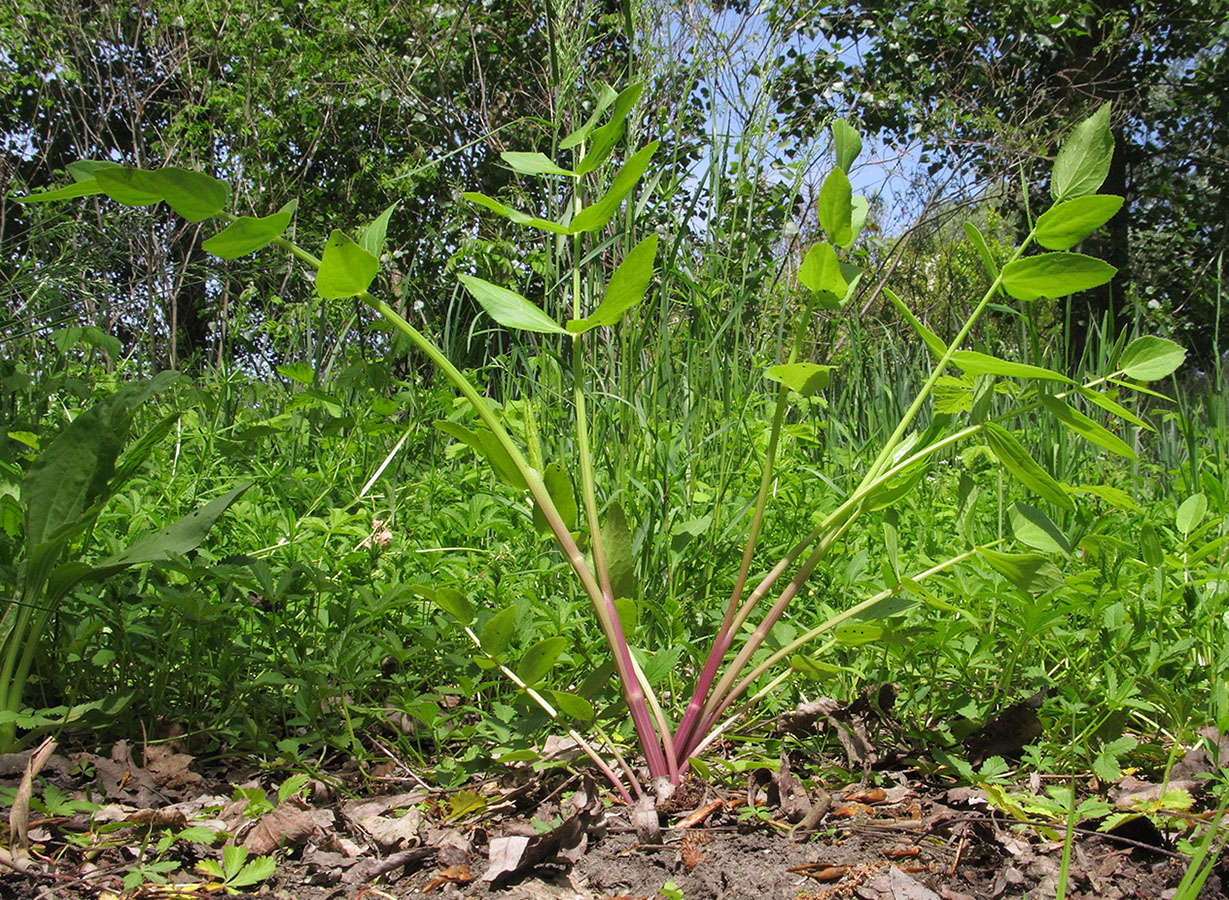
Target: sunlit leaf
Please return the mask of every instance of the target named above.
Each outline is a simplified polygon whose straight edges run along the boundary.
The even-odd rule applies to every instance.
[[[849,244],[852,238],[851,222],[852,212],[852,195],[851,186],[847,176],[841,168],[834,168],[825,180],[821,188],[818,200],[818,213],[820,224],[833,244],[843,247]]]
[[[263,217],[239,216],[221,231],[203,242],[202,247],[208,252],[223,259],[235,259],[261,249],[283,234],[290,223],[297,200],[293,200],[277,212]]]
[[[1030,490],[1062,509],[1074,512],[1074,505],[1062,486],[1032,458],[1011,433],[992,423],[987,423],[982,426],[989,446],[996,457],[1014,478]]]
[[[358,243],[369,253],[378,260],[383,251],[388,225],[397,203],[393,203],[387,208],[369,224],[360,231]]]
[[[529,648],[522,657],[515,672],[520,679],[530,686],[537,684],[547,675],[559,657],[570,646],[570,640],[563,636],[555,636],[538,642]]]
[[[554,706],[560,711],[570,717],[582,721],[590,721],[595,716],[595,710],[590,702],[575,694],[556,691],[551,691],[548,695]]]
[[[458,278],[467,290],[491,317],[505,327],[541,333],[568,333],[557,322],[549,317],[539,308],[520,294],[473,276],[461,274]]]
[[[1007,293],[1019,300],[1030,301],[1044,297],[1057,298],[1099,286],[1111,280],[1118,270],[1100,259],[1071,252],[1055,252],[1021,258],[1008,263],[1002,269],[1002,284]]]
[[[508,606],[493,615],[482,628],[479,638],[482,649],[493,657],[499,657],[507,648],[514,633],[515,625],[515,606]]]
[[[1106,450],[1134,461],[1138,458],[1134,450],[1122,440],[1102,426],[1072,407],[1063,400],[1047,394],[1042,394],[1039,398],[1042,404],[1057,420],[1089,442]]]
[[[979,547],[977,554],[1015,586],[1026,592],[1035,593],[1053,589],[1063,585],[1062,573],[1044,557],[1037,554],[1010,554]]]
[[[634,83],[618,94],[609,121],[591,132],[591,142],[582,160],[576,167],[576,175],[584,175],[593,171],[607,159],[625,130],[627,116],[640,98],[643,88],[643,83]]]
[[[910,326],[921,338],[937,361],[942,358],[948,350],[947,344],[916,318],[903,300],[885,286],[884,293],[906,320]]]
[[[542,175],[575,176],[575,172],[559,166],[543,154],[539,152],[524,152],[506,151],[500,153],[500,157],[516,172],[529,175]]]
[[[849,292],[849,285],[845,278],[833,247],[828,242],[821,242],[812,246],[804,258],[798,272],[798,280],[821,299],[821,305],[830,308],[837,306],[843,301]]]
[[[641,302],[651,280],[659,237],[655,234],[643,240],[630,250],[612,276],[603,298],[597,309],[586,318],[569,320],[566,327],[570,333],[580,334],[599,326],[618,324],[627,312]]]
[[[162,188],[154,183],[150,173],[142,170],[126,167],[104,167],[95,171],[95,178],[105,194],[123,205],[136,206],[145,206],[154,204],[163,200]]]
[[[1064,375],[1042,367],[1008,361],[975,351],[959,350],[952,353],[952,362],[968,374],[977,375],[995,375],[1028,379],[1052,380],[1067,383],[1073,383],[1071,379]]]
[[[1174,372],[1185,361],[1186,350],[1179,345],[1166,339],[1153,336],[1144,336],[1135,340],[1126,348],[1119,362],[1119,369],[1127,377],[1146,382],[1154,381],[1166,377]]]
[[[321,297],[327,300],[350,298],[366,291],[378,273],[379,265],[377,258],[339,230],[334,229],[325,245],[320,267],[316,275],[316,288]]]
[[[1035,236],[1038,243],[1047,249],[1060,251],[1067,250],[1079,243],[1103,225],[1118,212],[1124,202],[1122,197],[1114,195],[1090,195],[1069,200],[1056,204],[1039,217],[1036,224]]]
[[[766,373],[766,377],[784,385],[802,396],[809,396],[826,387],[830,379],[830,373],[836,367],[805,363],[793,363],[770,367]]]
[[[1179,532],[1186,538],[1202,521],[1208,509],[1208,502],[1205,494],[1199,492],[1190,496],[1179,506],[1175,518],[1175,523]]]
[[[467,200],[497,213],[503,216],[516,224],[525,225],[560,234],[572,234],[571,230],[567,227],[556,222],[528,215],[512,208],[484,194],[476,192],[463,192],[462,197]]]
[[[148,173],[148,184],[161,194],[170,207],[179,215],[190,222],[198,222],[210,218],[223,210],[229,201],[231,190],[230,185],[205,173],[173,167],[166,167]]]
[[[854,162],[862,150],[862,140],[857,130],[843,119],[835,119],[831,126],[836,164],[840,169],[848,173]]]
[[[1114,140],[1110,128],[1110,103],[1099,107],[1094,114],[1075,127],[1058,152],[1054,165],[1050,189],[1052,198],[1057,201],[1095,194],[1108,176],[1114,149]]]
[[[605,195],[597,201],[581,210],[572,220],[569,229],[572,234],[595,231],[605,226],[617,211],[624,198],[635,186],[647,168],[650,161],[658,146],[658,142],[654,141],[647,145],[627,160],[616,175]]]

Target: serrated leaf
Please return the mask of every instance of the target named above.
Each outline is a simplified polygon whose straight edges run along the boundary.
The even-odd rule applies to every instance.
[[[276,872],[277,865],[275,860],[269,856],[259,856],[249,861],[241,868],[239,872],[227,880],[228,887],[239,888],[256,884],[269,878]]]
[[[618,209],[624,198],[635,186],[645,171],[659,144],[655,141],[647,145],[627,160],[616,175],[605,195],[597,201],[581,210],[573,219],[569,227],[569,232],[573,234],[596,231],[606,225]]]
[[[1096,193],[1108,176],[1114,149],[1114,141],[1110,128],[1110,104],[1106,103],[1099,107],[1095,113],[1076,126],[1057,154],[1052,174],[1050,190],[1055,202]]]
[[[526,152],[506,151],[500,153],[500,157],[511,168],[518,173],[535,176],[542,175],[553,175],[574,177],[577,173],[557,165],[541,152]]]
[[[1044,557],[1037,554],[1010,554],[979,547],[977,554],[1015,586],[1026,592],[1035,593],[1053,589],[1063,584],[1061,572]]]
[[[1125,199],[1115,195],[1092,195],[1064,201],[1053,206],[1038,218],[1035,230],[1035,238],[1041,246],[1051,250],[1065,251],[1079,243],[1103,225],[1118,212]]]
[[[1017,502],[1012,504],[1008,510],[1008,517],[1012,532],[1017,540],[1034,549],[1046,552],[1070,555],[1070,545],[1066,538],[1053,522],[1040,510],[1029,505]]]
[[[1172,374],[1185,361],[1186,350],[1179,345],[1169,340],[1153,336],[1145,336],[1137,339],[1130,344],[1123,353],[1119,363],[1119,370],[1127,377],[1146,382],[1154,381]]]
[[[1073,408],[1063,400],[1047,394],[1042,394],[1039,398],[1043,406],[1061,423],[1094,445],[1134,461],[1138,459],[1137,455],[1131,447],[1107,429]]]
[[[857,130],[844,120],[839,118],[834,120],[831,126],[836,164],[839,168],[847,173],[862,150],[862,140]]]
[[[1018,300],[1030,301],[1042,298],[1058,298],[1107,283],[1118,272],[1115,267],[1099,259],[1081,254],[1066,252],[1055,252],[1021,258],[1008,263],[1002,269],[1002,284],[1007,293]]]
[[[566,650],[570,643],[569,639],[563,636],[555,636],[538,642],[529,648],[522,657],[515,672],[526,685],[532,686],[540,682],[549,672],[561,654]]]
[[[834,168],[822,184],[817,203],[819,222],[832,243],[845,248],[851,241],[852,193],[850,183],[846,174],[841,168]]]
[[[586,318],[569,320],[565,330],[578,335],[596,327],[618,324],[627,312],[642,301],[652,277],[659,237],[655,234],[643,240],[630,250],[611,278],[601,302],[596,310]]]
[[[293,200],[277,212],[263,217],[239,216],[221,231],[203,242],[202,247],[208,252],[223,259],[235,259],[261,249],[283,234],[290,223],[297,200]]]
[[[320,296],[327,300],[350,298],[366,291],[378,273],[379,263],[377,258],[338,229],[334,229],[330,235],[323,251],[320,267],[316,275],[316,288]]]
[[[805,363],[793,363],[770,367],[766,373],[766,377],[787,387],[804,397],[809,396],[826,387],[830,379],[830,373],[836,367]]]
[[[458,278],[470,294],[492,318],[505,327],[541,333],[567,334],[566,330],[529,300],[518,293],[473,276],[461,274]]]
[[[952,362],[965,372],[972,375],[995,375],[1028,379],[1052,380],[1067,383],[1074,383],[1071,379],[1064,375],[1042,367],[1008,361],[975,351],[959,350],[952,353]]]
[[[147,185],[153,190],[158,191],[174,212],[190,222],[198,222],[210,218],[223,210],[229,201],[231,190],[230,185],[205,173],[173,167],[166,167],[148,173]]]
[[[1060,508],[1070,512],[1075,512],[1074,504],[1058,482],[1036,462],[1019,443],[1014,436],[1001,427],[992,423],[987,423],[982,426],[989,446],[996,457],[1014,478],[1027,488]]]

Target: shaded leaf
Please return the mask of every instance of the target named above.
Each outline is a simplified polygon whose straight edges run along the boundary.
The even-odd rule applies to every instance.
[[[1054,553],[1070,554],[1070,545],[1066,538],[1053,522],[1040,509],[1018,502],[1012,504],[1008,510],[1008,517],[1012,532],[1019,541],[1034,549]]]
[[[625,130],[626,118],[640,97],[643,89],[643,83],[634,83],[626,88],[617,95],[609,121],[591,132],[592,141],[583,158],[576,168],[576,175],[583,175],[593,171],[607,159]]]
[[[901,298],[885,286],[884,293],[923,341],[936,360],[942,358],[948,350],[946,343],[917,319]]]
[[[505,151],[500,153],[500,157],[516,172],[529,175],[544,175],[575,176],[576,172],[560,167],[543,154],[539,152],[525,152]]]
[[[508,219],[516,224],[525,225],[560,234],[571,234],[571,230],[567,227],[556,222],[528,215],[512,208],[484,194],[476,192],[463,192],[462,197],[467,200],[497,213]]]
[[[1131,447],[1111,432],[1082,413],[1074,409],[1062,399],[1043,393],[1039,398],[1043,406],[1061,423],[1091,443],[1102,448],[1131,460],[1137,460],[1137,455]]]
[[[509,606],[501,610],[491,617],[483,627],[479,637],[482,649],[493,657],[499,657],[507,648],[513,635],[515,626],[515,607]]]
[[[185,554],[199,546],[222,514],[251,486],[252,482],[245,482],[223,494],[164,529],[140,539],[125,549],[99,563],[97,568],[101,570],[167,560]]]
[[[542,680],[549,672],[561,654],[566,650],[570,643],[569,638],[562,636],[555,636],[538,642],[529,648],[522,657],[515,672],[526,685],[533,686]]]
[[[187,221],[198,222],[210,218],[223,210],[229,201],[231,188],[229,184],[202,172],[167,166],[149,173],[147,183],[150,189],[157,191],[173,210]]]
[[[637,598],[637,592],[631,530],[622,505],[616,502],[609,506],[600,527],[602,544],[605,555],[613,593],[616,598]]]
[[[1009,473],[1027,488],[1062,509],[1074,512],[1074,504],[1058,482],[1036,462],[1032,458],[1011,433],[992,423],[982,425],[988,444],[995,456]]]
[[[826,242],[820,242],[810,248],[798,271],[798,279],[804,286],[817,295],[825,308],[833,308],[839,305],[849,293],[850,287],[844,276],[841,265],[832,246]]]
[[[979,547],[977,554],[1015,586],[1026,592],[1033,593],[1040,592],[1058,587],[1063,584],[1061,572],[1044,557],[1037,554],[1010,554]]]
[[[208,252],[223,259],[235,259],[261,249],[283,234],[290,223],[293,212],[297,205],[297,199],[285,205],[278,212],[262,217],[239,216],[221,231],[203,242],[202,247]]]

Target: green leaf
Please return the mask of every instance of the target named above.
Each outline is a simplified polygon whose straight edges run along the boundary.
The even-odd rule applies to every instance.
[[[834,168],[825,180],[818,197],[818,214],[820,223],[832,243],[845,248],[852,240],[851,218],[852,214],[852,197],[851,186],[847,176],[841,168]]]
[[[1012,434],[1001,427],[992,423],[982,425],[988,444],[995,456],[1012,475],[1027,488],[1065,511],[1074,512],[1075,508],[1070,498],[1057,481],[1032,459]]]
[[[316,276],[317,293],[326,300],[343,299],[355,296],[366,291],[378,273],[379,265],[377,258],[339,230],[334,229],[330,235],[323,252],[321,264]]]
[[[358,244],[365,250],[378,260],[383,251],[388,225],[397,204],[395,201],[370,223],[360,231]]]
[[[638,628],[639,622],[639,610],[635,601],[629,597],[617,597],[614,602],[625,637],[630,638]]]
[[[583,721],[591,721],[595,715],[595,710],[590,702],[575,694],[557,691],[549,691],[549,696],[554,706],[569,717]]]
[[[1118,212],[1124,202],[1124,198],[1114,195],[1090,195],[1069,200],[1056,204],[1039,217],[1036,224],[1035,235],[1037,242],[1047,249],[1061,251],[1070,249],[1103,225]]]
[[[847,173],[862,150],[862,140],[858,132],[846,121],[838,118],[834,120],[831,126],[836,164],[840,169]]]
[[[527,487],[510,453],[493,433],[485,428],[472,430],[458,423],[446,420],[437,420],[432,424],[439,430],[463,442],[473,449],[490,464],[496,476],[516,490],[525,491]]]
[[[1041,510],[1026,504],[1015,502],[1008,509],[1009,524],[1016,539],[1030,547],[1045,552],[1070,555],[1070,545],[1066,538],[1053,522]]]
[[[1158,568],[1164,564],[1164,554],[1156,528],[1152,523],[1146,522],[1140,528],[1140,548],[1143,561],[1151,567]]]
[[[798,280],[818,297],[822,306],[826,308],[834,308],[842,303],[850,291],[850,287],[844,276],[840,263],[832,246],[824,241],[811,247],[798,270]]]
[[[959,350],[952,353],[952,362],[965,372],[972,375],[996,375],[1028,379],[1052,380],[1067,383],[1074,383],[1071,379],[1064,375],[1042,367],[1008,361],[975,351]]]
[[[596,104],[594,109],[587,121],[580,127],[564,138],[559,144],[560,150],[568,150],[586,140],[595,127],[603,112],[611,106],[617,99],[619,95],[608,85],[603,83],[600,87]]]
[[[1194,494],[1188,498],[1179,506],[1175,518],[1175,523],[1179,531],[1185,540],[1202,521],[1207,511],[1208,505],[1207,497],[1202,492]]]
[[[922,339],[936,360],[941,359],[947,352],[948,348],[945,342],[943,341],[916,318],[901,298],[885,286],[884,293],[906,320],[913,329]]]
[[[633,545],[631,529],[621,504],[615,502],[610,505],[600,526],[602,545],[605,555],[613,593],[616,598],[634,598],[638,597],[633,550]]]
[[[80,181],[62,187],[11,198],[16,202],[25,203],[50,202],[71,199],[103,193],[103,186],[95,179],[91,179]]]
[[[166,560],[185,554],[199,546],[220,517],[252,485],[251,481],[241,484],[163,529],[138,540],[127,548],[99,563],[96,569],[103,570]]]
[[[479,636],[482,649],[493,657],[499,657],[507,648],[514,632],[515,624],[515,606],[508,606],[498,612],[490,618],[484,626]]]
[[[472,604],[464,594],[458,590],[448,587],[440,587],[434,590],[434,596],[430,598],[439,608],[458,622],[462,626],[469,626],[474,621],[474,610]]]
[[[1015,586],[1022,590],[1030,593],[1041,592],[1062,586],[1063,582],[1061,572],[1044,557],[1037,554],[1008,554],[980,547],[977,552],[980,557]]]
[[[605,226],[617,211],[623,199],[634,187],[645,171],[659,144],[655,141],[647,145],[626,161],[614,178],[609,189],[603,197],[591,205],[581,210],[570,223],[569,232],[573,234],[596,231]]]
[[[1079,394],[1112,414],[1141,428],[1151,431],[1155,430],[1150,424],[1102,393],[1080,386],[1077,390]]]
[[[1127,377],[1145,382],[1151,382],[1168,376],[1184,363],[1187,351],[1179,345],[1169,340],[1153,336],[1144,336],[1135,340],[1126,348],[1119,362],[1119,370]]]
[[[240,216],[220,232],[206,240],[202,246],[208,252],[223,259],[235,259],[261,249],[283,234],[290,223],[297,200],[292,200],[277,212],[263,217]]]
[[[869,202],[865,196],[861,195],[855,195],[852,199],[851,204],[852,208],[851,219],[851,236],[847,246],[857,239],[863,228],[867,217],[869,213]]]
[[[1056,202],[1096,193],[1107,178],[1113,155],[1114,141],[1110,128],[1110,103],[1101,105],[1094,114],[1076,126],[1057,154],[1052,174],[1050,192]]]
[[[607,159],[625,130],[627,116],[640,98],[643,88],[643,83],[634,83],[618,94],[609,121],[592,132],[592,141],[584,157],[576,168],[576,175],[583,175],[593,171]]]
[[[275,860],[269,856],[259,856],[249,861],[235,874],[227,880],[227,886],[233,888],[239,888],[256,884],[272,876],[276,871],[277,865]]]
[[[1097,258],[1070,252],[1055,252],[1017,259],[1005,265],[1002,271],[1002,284],[1007,293],[1018,300],[1031,301],[1042,297],[1058,298],[1107,283],[1116,273],[1116,268]]]
[[[826,387],[829,382],[831,372],[836,367],[805,363],[794,363],[770,367],[766,373],[766,377],[787,387],[804,397],[809,396]]]
[[[462,198],[493,211],[503,216],[516,224],[525,225],[560,234],[568,235],[573,233],[570,228],[553,221],[531,216],[511,208],[500,202],[484,194],[476,192],[463,192]]]
[[[108,167],[98,169],[95,174],[95,178],[105,194],[123,205],[136,206],[145,206],[157,203],[164,199],[160,186],[154,180],[151,173],[143,170],[126,167]]]
[[[595,327],[617,324],[628,311],[642,301],[652,276],[659,236],[654,234],[643,240],[630,250],[611,278],[602,301],[594,312],[586,318],[567,322],[567,331],[576,334],[581,334]]]
[[[542,479],[554,505],[568,532],[577,530],[578,505],[573,484],[566,470],[558,462],[550,462],[545,468]],[[533,511],[535,528],[541,533],[550,533],[550,527],[545,516],[535,503]]]
[[[1069,405],[1062,399],[1043,393],[1039,398],[1041,403],[1056,419],[1089,442],[1106,450],[1134,461],[1139,458],[1132,448],[1105,428]]]
[[[832,634],[836,641],[847,646],[858,646],[881,640],[884,634],[884,627],[877,625],[861,623],[842,625],[833,630]]]
[[[310,387],[315,381],[315,372],[310,364],[300,361],[283,364],[274,367],[277,373],[299,384]]]
[[[1117,508],[1132,512],[1140,512],[1141,508],[1130,495],[1120,489],[1102,485],[1081,485],[1072,489],[1077,494],[1094,496]]]
[[[558,658],[568,647],[570,643],[569,638],[562,636],[555,636],[538,642],[528,649],[519,662],[516,673],[526,685],[533,686],[542,680],[549,672]]]
[[[847,670],[800,654],[796,654],[790,657],[789,663],[792,668],[807,678],[814,681],[821,681]]]
[[[559,166],[543,154],[539,152],[526,152],[506,151],[500,153],[500,157],[516,172],[532,176],[547,175],[567,176],[574,177],[577,173]]]
[[[461,274],[458,278],[472,296],[492,318],[505,327],[541,333],[567,334],[566,330],[525,297],[515,292],[473,276]]]
[[[190,222],[198,222],[212,217],[223,210],[229,201],[231,190],[230,185],[205,173],[173,167],[167,167],[150,172],[146,183],[151,190],[157,191],[176,213]]]
[[[999,272],[987,243],[978,229],[972,223],[966,222],[962,225],[966,234],[976,249],[986,272],[992,281],[998,278]]]

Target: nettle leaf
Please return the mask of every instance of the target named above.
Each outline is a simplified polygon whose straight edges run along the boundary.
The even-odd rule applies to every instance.
[[[320,267],[316,276],[316,288],[321,297],[327,300],[350,298],[366,291],[378,273],[379,267],[378,259],[338,229],[333,229],[324,248]]]
[[[837,166],[847,173],[862,150],[862,140],[858,132],[849,123],[842,119],[835,119],[831,126],[834,144],[834,149]]]
[[[383,251],[388,225],[397,204],[395,201],[370,223],[360,231],[358,244],[378,260]]]
[[[1011,433],[992,423],[987,423],[982,426],[989,446],[994,455],[1013,476],[1027,488],[1060,508],[1070,512],[1076,511],[1074,505],[1062,486],[1032,458]]]
[[[820,242],[810,248],[798,271],[798,280],[819,298],[820,304],[826,308],[833,308],[840,305],[848,294],[850,287],[844,276],[841,265],[832,246],[827,242]]]
[[[1153,336],[1145,336],[1137,339],[1130,344],[1123,353],[1118,365],[1121,373],[1130,378],[1146,382],[1150,382],[1166,377],[1174,372],[1185,361],[1186,350],[1179,345],[1166,339]]]
[[[203,242],[202,247],[208,252],[223,259],[235,259],[261,249],[283,234],[289,225],[297,203],[296,199],[283,206],[279,211],[264,217],[239,216],[220,232]]]
[[[143,170],[126,167],[104,167],[95,171],[95,178],[105,194],[123,205],[136,206],[154,205],[164,199],[161,189],[151,178],[152,173]]]
[[[559,657],[570,645],[569,638],[562,636],[555,636],[538,642],[529,648],[522,657],[517,667],[516,675],[529,686],[533,686],[542,680],[549,672]]]
[[[198,222],[212,217],[223,210],[229,201],[231,190],[230,185],[205,173],[173,167],[167,167],[148,173],[147,183],[151,189],[156,190],[174,211],[187,221]]]
[[[541,152],[525,152],[505,151],[500,153],[500,157],[515,171],[521,174],[532,175],[553,175],[574,177],[576,173],[557,165]]]
[[[1008,510],[1008,517],[1011,528],[1016,539],[1030,547],[1046,552],[1070,555],[1070,544],[1064,535],[1044,512],[1027,504],[1016,502]]]
[[[497,200],[479,192],[463,192],[462,197],[467,200],[495,212],[516,224],[533,227],[559,234],[567,235],[572,233],[569,228],[556,222],[528,215],[505,205]]]
[[[841,168],[835,168],[829,174],[821,188],[817,204],[819,221],[832,243],[845,248],[852,240],[851,220],[852,216],[852,191],[848,177]]]
[[[1037,554],[1010,554],[979,547],[976,553],[996,571],[1021,590],[1031,593],[1037,593],[1063,586],[1062,573],[1044,557]]]
[[[1067,250],[1079,243],[1107,222],[1117,213],[1123,204],[1124,198],[1114,195],[1092,195],[1072,199],[1056,204],[1039,217],[1036,224],[1035,235],[1037,242],[1045,248],[1058,251]]]
[[[918,320],[901,298],[885,286],[884,293],[923,341],[936,359],[941,359],[947,352],[948,348],[945,342]]]
[[[1076,410],[1060,398],[1043,393],[1039,398],[1042,405],[1064,425],[1091,443],[1104,449],[1133,461],[1138,459],[1137,455],[1131,447],[1111,432],[1082,413]]]
[[[1076,126],[1057,154],[1051,180],[1051,196],[1057,201],[1095,194],[1107,178],[1114,150],[1114,141],[1110,128],[1110,104],[1102,104],[1094,114]]]
[[[650,160],[658,146],[658,142],[654,141],[647,145],[627,160],[616,175],[605,195],[593,204],[581,210],[573,219],[568,232],[573,234],[596,231],[605,226],[617,211],[624,198],[634,187],[646,170]]]
[[[1002,267],[1002,284],[1007,293],[1018,300],[1031,301],[1042,297],[1053,298],[1061,297],[1104,284],[1111,280],[1117,271],[1115,267],[1099,259],[1081,254],[1066,252],[1053,252],[1015,260]]]
[[[505,327],[533,332],[567,334],[566,330],[529,300],[518,293],[473,276],[461,274],[458,278],[472,296],[492,318]]]
[[[1008,361],[975,351],[959,350],[952,353],[952,362],[968,374],[977,375],[996,375],[1029,379],[1052,380],[1067,383],[1074,383],[1071,379],[1064,375],[1042,367]]]
[[[766,373],[766,377],[787,387],[804,397],[809,396],[826,387],[830,379],[830,373],[836,367],[805,363],[793,363],[770,367]]]
[[[630,250],[612,276],[602,301],[594,312],[584,319],[574,319],[567,322],[566,330],[575,334],[580,334],[599,326],[618,324],[627,312],[642,301],[652,276],[659,236],[654,234],[643,240]]]

